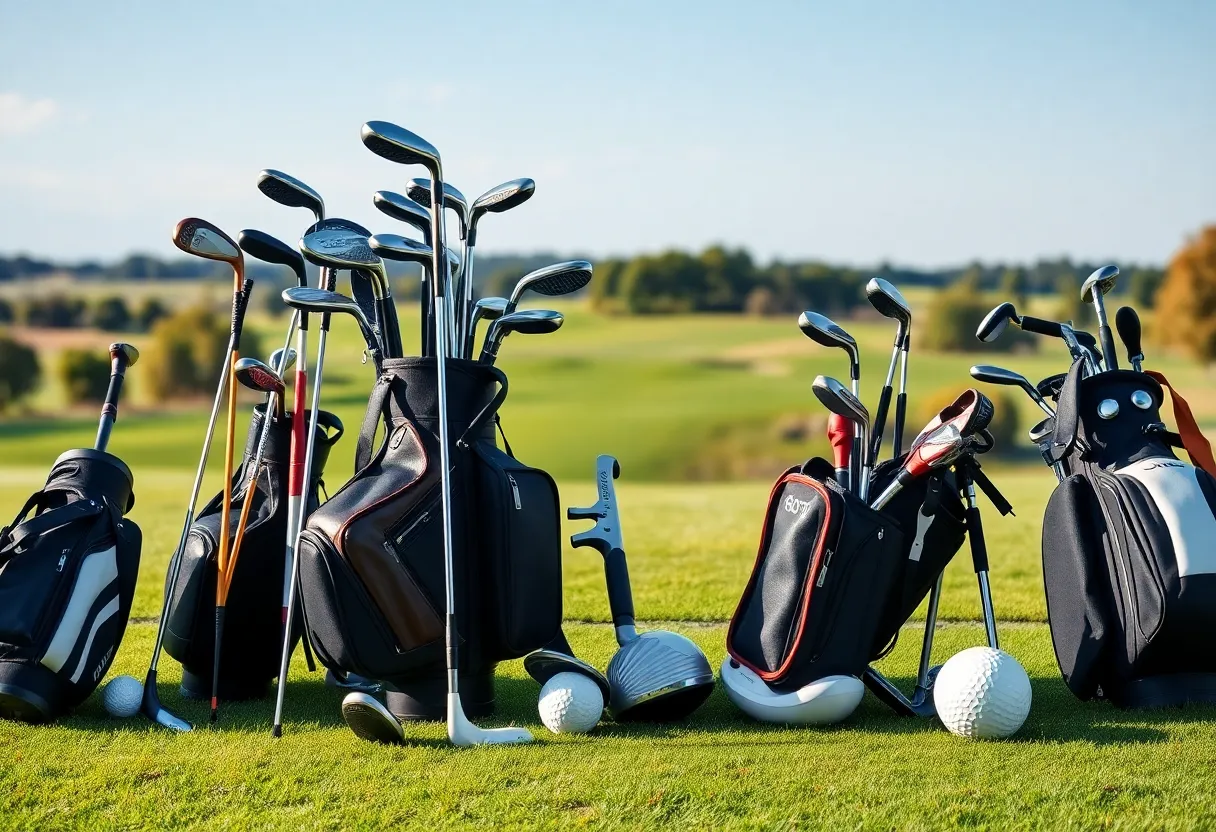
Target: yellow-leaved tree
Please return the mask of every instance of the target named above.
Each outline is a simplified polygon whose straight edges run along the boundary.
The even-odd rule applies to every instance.
[[[1179,346],[1201,361],[1209,362],[1216,358],[1216,224],[1204,228],[1177,253],[1169,265],[1165,278],[1156,295],[1154,338],[1162,344]]]

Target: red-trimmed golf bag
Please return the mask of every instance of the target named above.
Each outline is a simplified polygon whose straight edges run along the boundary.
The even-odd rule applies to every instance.
[[[441,719],[444,715],[446,606],[436,365],[433,356],[384,360],[359,434],[355,475],[309,518],[300,546],[300,585],[308,636],[326,667],[380,681],[387,688],[387,707],[401,719]],[[494,445],[495,417],[507,394],[507,378],[497,367],[451,358],[446,364],[452,485],[453,545],[462,702],[469,715],[484,715],[493,709],[493,675],[496,662],[519,657],[548,643],[561,625],[560,505],[556,486],[547,473],[522,464]]]
[[[139,526],[123,516],[134,506],[133,477],[128,467],[118,458],[101,450],[81,449],[66,452],[56,461],[43,488],[31,496],[11,524],[0,531],[0,717],[44,723],[70,711],[88,697],[106,674],[121,642],[131,609],[143,541]]]
[[[226,605],[226,617],[218,691],[222,700],[238,700],[264,697],[279,672],[283,633],[282,606],[288,507],[290,449],[293,412],[274,417]],[[189,697],[210,698],[213,669],[218,542],[223,509],[222,494],[217,493],[201,510],[189,531],[176,584],[164,589],[170,595],[164,649],[183,666],[182,692]],[[332,448],[344,432],[341,421],[333,413],[320,412],[311,482],[306,490],[308,511],[320,505],[320,490],[325,464]],[[230,527],[235,535],[266,413],[265,404],[255,408],[241,465],[234,475]]]
[[[1050,454],[1071,472],[1053,492],[1045,511],[1042,550],[1048,615],[1057,661],[1068,688],[1081,699],[1104,698],[1121,707],[1149,707],[1182,704],[1191,701],[1216,702],[1216,488],[1210,448],[1195,425],[1187,404],[1174,393],[1174,411],[1182,437],[1168,433],[1159,413],[1165,397],[1159,375],[1121,370],[1083,377],[1080,363],[1074,365],[1061,392]],[[1190,456],[1208,470],[1177,459],[1171,447],[1185,444]]]

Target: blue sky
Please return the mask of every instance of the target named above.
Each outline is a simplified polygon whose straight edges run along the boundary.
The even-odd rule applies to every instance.
[[[254,226],[293,242],[306,223],[305,212],[275,206],[255,191],[255,176],[263,166],[284,169],[322,191],[331,212],[380,230],[402,230],[371,207],[371,193],[424,173],[378,160],[358,143],[359,126],[368,119],[392,120],[430,139],[444,155],[446,177],[471,198],[502,180],[529,175],[539,183],[534,200],[485,224],[479,239],[483,251],[578,250],[599,256],[721,243],[745,246],[764,259],[814,257],[859,264],[948,265],[976,258],[1030,260],[1046,255],[1163,263],[1190,232],[1216,219],[1216,2],[1048,2],[754,3],[684,2],[314,2],[0,2],[0,253],[22,251],[62,259],[170,252],[169,230],[181,216],[201,215],[233,231]]]

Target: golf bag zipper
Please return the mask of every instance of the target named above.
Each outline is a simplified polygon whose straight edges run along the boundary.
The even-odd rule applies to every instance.
[[[1106,502],[1099,497],[1098,502],[1110,533],[1111,545],[1115,548],[1118,561],[1121,567],[1119,577],[1128,605],[1134,608],[1133,620],[1145,642],[1150,642],[1163,625],[1166,600],[1161,578],[1156,567],[1156,556],[1132,513],[1127,510],[1126,493],[1117,476],[1094,466],[1096,481],[1102,489],[1106,490],[1117,505],[1118,518],[1109,517]],[[1143,608],[1131,561],[1132,553],[1128,550],[1134,547],[1140,549],[1141,560],[1156,596],[1157,603],[1162,613],[1155,622],[1147,626],[1141,615]],[[1119,520],[1130,538],[1125,546],[1119,531]]]
[[[834,550],[829,547],[826,551],[822,566],[820,570],[818,578],[814,585],[818,588],[822,588],[826,580],[828,569]]]
[[[514,505],[516,510],[522,510],[522,506],[519,487],[515,477],[508,472],[506,476],[509,482],[512,492],[514,500]]]

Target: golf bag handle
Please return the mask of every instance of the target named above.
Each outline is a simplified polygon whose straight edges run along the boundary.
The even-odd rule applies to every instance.
[[[497,413],[508,393],[508,379],[504,372],[492,365],[486,366],[500,386],[494,397],[485,406],[472,421],[466,430],[456,442],[457,447],[463,449],[469,448],[471,438],[476,436]]]

